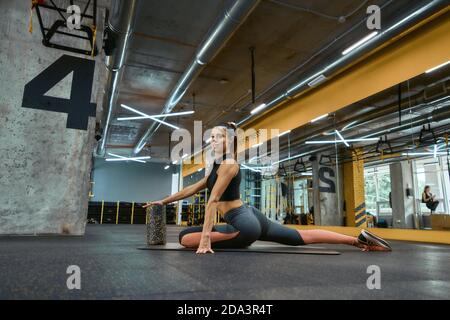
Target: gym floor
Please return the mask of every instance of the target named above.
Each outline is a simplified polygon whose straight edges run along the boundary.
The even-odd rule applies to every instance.
[[[337,256],[222,252],[211,255],[196,256],[194,252],[165,251],[142,251],[135,248],[145,245],[145,225],[88,225],[85,237],[57,237],[51,236],[29,237],[0,237],[0,250],[3,262],[0,266],[0,299],[227,299],[416,299],[450,299],[450,246],[399,242],[393,242],[393,253],[368,252],[364,253],[350,247],[329,245],[323,247],[339,250],[342,254]],[[366,288],[367,268],[370,264],[381,267],[381,290],[370,290]],[[81,290],[68,290],[66,285],[67,277],[66,270],[69,265],[78,265],[81,270]],[[180,227],[168,226],[168,241],[176,242]]]

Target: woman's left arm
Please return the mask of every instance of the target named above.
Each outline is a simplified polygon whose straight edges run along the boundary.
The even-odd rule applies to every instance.
[[[211,241],[210,236],[214,222],[214,216],[216,212],[216,207],[219,200],[233,178],[238,173],[239,167],[235,160],[227,159],[223,163],[217,172],[218,176],[210,195],[206,208],[205,216],[201,238],[197,253],[207,253],[209,252],[214,253],[211,247]]]

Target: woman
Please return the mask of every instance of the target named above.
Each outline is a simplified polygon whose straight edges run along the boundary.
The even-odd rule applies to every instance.
[[[439,201],[435,200],[435,195],[432,194],[430,186],[426,185],[422,194],[422,202],[426,204],[427,208],[431,210],[431,213],[435,212],[436,209],[439,204]]]
[[[213,167],[209,175],[198,182],[165,199],[158,201],[148,202],[144,207],[155,205],[163,205],[186,198],[206,188],[211,192],[207,204],[203,227],[191,227],[182,231],[179,236],[180,245],[190,248],[197,248],[197,254],[214,253],[213,248],[245,248],[257,240],[270,241],[293,246],[320,243],[352,245],[366,251],[372,250],[377,251],[390,251],[391,247],[386,241],[364,230],[357,238],[323,230],[298,230],[289,228],[271,221],[264,216],[258,209],[244,204],[240,198],[239,188],[241,177],[239,165],[236,161],[237,140],[235,123],[229,123],[212,128],[211,136],[211,144],[215,157]],[[214,215],[217,209],[227,223],[226,225],[213,225]],[[235,151],[233,155],[229,154],[231,150]]]

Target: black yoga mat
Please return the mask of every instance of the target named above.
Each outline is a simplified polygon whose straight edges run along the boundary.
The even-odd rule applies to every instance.
[[[339,255],[340,252],[323,248],[316,247],[302,246],[291,246],[275,245],[255,244],[247,248],[237,249],[223,249],[213,248],[213,251],[218,252],[248,252],[259,253],[282,254],[300,254],[323,255]],[[196,248],[186,248],[177,243],[168,243],[164,245],[154,245],[142,247],[138,247],[137,249],[142,250],[157,250],[180,251],[184,251],[189,252],[196,251]]]

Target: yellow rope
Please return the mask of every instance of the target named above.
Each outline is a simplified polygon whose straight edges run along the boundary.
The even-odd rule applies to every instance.
[[[31,3],[30,11],[29,24],[29,33],[32,33],[33,31],[33,11],[34,7],[38,4],[38,0],[32,0]]]
[[[92,25],[94,26],[91,26],[91,29],[93,33],[93,36],[92,47],[91,55],[93,58],[96,44],[96,36],[97,30],[96,26]]]

